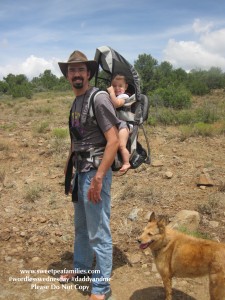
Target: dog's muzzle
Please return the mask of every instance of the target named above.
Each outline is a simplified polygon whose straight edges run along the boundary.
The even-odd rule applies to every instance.
[[[142,240],[138,240],[139,244],[140,242],[140,247],[139,245],[140,249],[142,249],[143,250],[147,248],[153,241],[153,240],[147,243],[144,243],[144,244],[140,241]]]

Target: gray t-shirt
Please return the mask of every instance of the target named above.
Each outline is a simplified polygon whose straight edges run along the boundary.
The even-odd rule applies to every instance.
[[[104,132],[105,132],[114,126],[120,126],[120,121],[115,114],[115,110],[108,94],[106,93],[100,93],[96,95],[94,103],[95,105],[95,116],[94,121],[88,112],[88,99],[90,95],[97,88],[91,88],[83,95],[76,97],[72,105],[71,118],[72,132],[74,132],[72,140],[74,147],[75,152],[86,152],[106,145],[106,140],[104,136]],[[82,159],[82,162],[79,162],[79,171],[87,171],[94,166],[86,159]],[[76,161],[76,155],[75,158]]]

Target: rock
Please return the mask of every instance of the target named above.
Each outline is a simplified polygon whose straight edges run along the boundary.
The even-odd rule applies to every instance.
[[[139,254],[131,254],[129,258],[130,263],[133,264],[139,263],[141,260],[141,255]]]
[[[12,258],[11,256],[7,256],[3,259],[7,262],[9,262],[13,259]]]
[[[39,238],[36,236],[32,236],[28,241],[29,246],[30,245],[35,244],[38,242]]]
[[[51,245],[53,245],[57,242],[53,239],[50,239],[49,241]]]
[[[173,177],[173,173],[169,171],[168,170],[165,174],[165,178],[170,179]]]
[[[159,167],[163,166],[163,164],[160,160],[156,160],[152,162],[151,165],[151,166],[155,167]]]
[[[33,257],[31,260],[32,262],[36,262],[40,260],[40,258],[36,256],[37,257]]]
[[[42,217],[37,220],[41,223],[43,223],[47,222],[47,219],[43,217]]]
[[[8,241],[11,237],[11,236],[10,232],[6,231],[4,231],[0,233],[0,240],[4,241]]]
[[[134,208],[129,215],[128,218],[129,219],[133,221],[137,219],[138,213],[140,209],[138,208]]]
[[[207,189],[206,188],[206,186],[200,185],[199,188],[203,190]]]
[[[200,221],[200,216],[198,212],[197,211],[181,210],[181,211],[177,213],[177,214],[168,225],[168,227],[176,229],[180,227],[183,227],[189,231],[196,231],[198,228]]]
[[[208,173],[203,173],[205,174],[200,174],[197,184],[197,186],[213,186],[214,184]]]
[[[36,180],[33,178],[28,178],[25,180],[25,184],[29,184],[28,185],[34,182]]]
[[[12,226],[12,230],[15,234],[16,233],[19,231],[19,228],[14,226],[13,228]]]
[[[152,252],[147,249],[146,249],[143,251],[146,256],[150,255],[151,253]]]
[[[219,222],[215,221],[209,221],[209,226],[212,228],[218,228],[219,226]]]
[[[56,231],[55,234],[55,235],[60,237],[61,236],[64,234],[60,231]]]
[[[148,263],[147,265],[146,263],[142,265],[142,267],[143,269],[148,267]]]

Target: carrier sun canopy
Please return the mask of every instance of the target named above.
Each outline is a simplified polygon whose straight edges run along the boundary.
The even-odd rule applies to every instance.
[[[129,86],[128,89],[130,93],[131,94],[135,94],[137,102],[138,100],[139,102],[141,93],[140,90],[140,85],[139,76],[137,72],[131,64],[121,55],[117,52],[111,48],[107,46],[102,46],[96,49],[95,58],[94,58],[97,62],[99,66],[101,66],[102,70],[111,75],[111,79],[113,74],[119,73],[123,73],[126,77]],[[96,85],[98,77],[98,72],[96,75],[95,81],[95,85]]]

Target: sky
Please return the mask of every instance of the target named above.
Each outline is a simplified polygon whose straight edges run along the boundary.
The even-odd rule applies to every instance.
[[[174,69],[181,68],[187,71],[194,69],[207,70],[211,67],[218,67],[225,73],[225,5],[224,0],[141,0],[137,1],[131,0],[78,0],[40,0],[36,1],[26,0],[0,0],[0,81],[9,74],[25,74],[29,80],[41,74],[47,69],[57,76],[62,76],[58,65],[59,61],[66,62],[73,50],[81,50],[89,59],[93,59],[97,48],[101,46],[109,46],[117,51],[133,65],[140,54],[149,54],[160,63],[164,61],[170,62]]]

